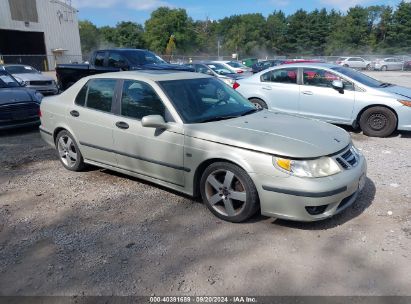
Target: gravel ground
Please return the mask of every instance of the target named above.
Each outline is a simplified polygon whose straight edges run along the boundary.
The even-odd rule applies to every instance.
[[[53,149],[45,145],[36,130],[28,129],[0,134],[0,295],[245,295],[410,295],[411,267],[411,188],[410,133],[401,133],[389,138],[369,138],[359,133],[351,132],[354,142],[365,154],[369,165],[366,187],[356,203],[341,214],[324,221],[313,223],[296,223],[258,216],[243,224],[234,224],[221,221],[212,215],[200,202],[154,185],[107,170],[92,168],[85,172],[77,173],[65,170],[59,162]]]

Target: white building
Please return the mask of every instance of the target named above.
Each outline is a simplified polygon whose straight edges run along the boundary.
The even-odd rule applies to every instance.
[[[48,69],[53,70],[56,63],[81,62],[82,58],[77,15],[77,10],[71,6],[71,0],[0,0],[0,59],[5,63],[23,63],[32,65],[42,70]]]

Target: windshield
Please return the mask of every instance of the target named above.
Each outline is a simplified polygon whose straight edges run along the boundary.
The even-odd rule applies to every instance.
[[[19,74],[34,73],[38,73],[38,71],[32,67],[28,66],[18,65],[12,65],[10,66],[4,66],[5,70],[11,74]]]
[[[213,70],[215,72],[221,75],[230,74],[234,73],[233,72],[224,67],[222,64],[216,63],[212,63],[214,64],[207,64],[207,66]]]
[[[20,86],[18,82],[10,75],[4,72],[1,72],[0,70],[0,88],[7,88],[14,87],[18,87]]]
[[[164,91],[168,96],[185,123],[197,123],[227,119],[245,115],[257,111],[253,104],[243,97],[233,89],[218,79],[210,77],[211,78],[205,78],[163,81],[159,82]]]
[[[332,69],[340,73],[349,77],[354,80],[359,82],[367,86],[377,88],[375,87],[380,87],[384,84],[383,83],[375,79],[355,70],[349,68],[343,67],[332,67]]]
[[[226,63],[232,67],[237,68],[246,68],[246,66],[245,66],[240,63],[233,61],[228,62]]]
[[[125,51],[125,56],[131,63],[132,64],[136,65],[153,64],[168,64],[164,60],[155,54],[149,51],[135,50]]]

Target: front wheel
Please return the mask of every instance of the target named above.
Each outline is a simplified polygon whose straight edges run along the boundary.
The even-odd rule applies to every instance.
[[[382,66],[381,69],[381,71],[387,71],[387,66]]]
[[[377,106],[369,108],[363,112],[359,120],[359,124],[364,134],[368,136],[377,137],[386,137],[392,134],[396,130],[397,122],[397,118],[394,112],[387,108]]]
[[[233,164],[224,162],[216,162],[207,167],[202,176],[200,183],[200,189],[203,200],[206,205],[211,212],[218,217],[224,220],[232,222],[241,222],[246,220],[255,214],[259,207],[258,193],[253,182],[247,173],[241,168]]]
[[[372,68],[370,64],[369,63],[366,67],[366,70],[370,71],[371,69],[372,71]]]

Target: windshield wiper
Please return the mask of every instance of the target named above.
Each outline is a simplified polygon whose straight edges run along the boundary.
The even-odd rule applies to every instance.
[[[378,86],[383,87],[388,87],[394,85],[390,83],[382,83]]]
[[[209,118],[199,121],[199,123],[204,123],[208,122],[224,120],[229,119],[236,118],[240,116],[231,115],[227,115],[229,116],[220,116]]]

